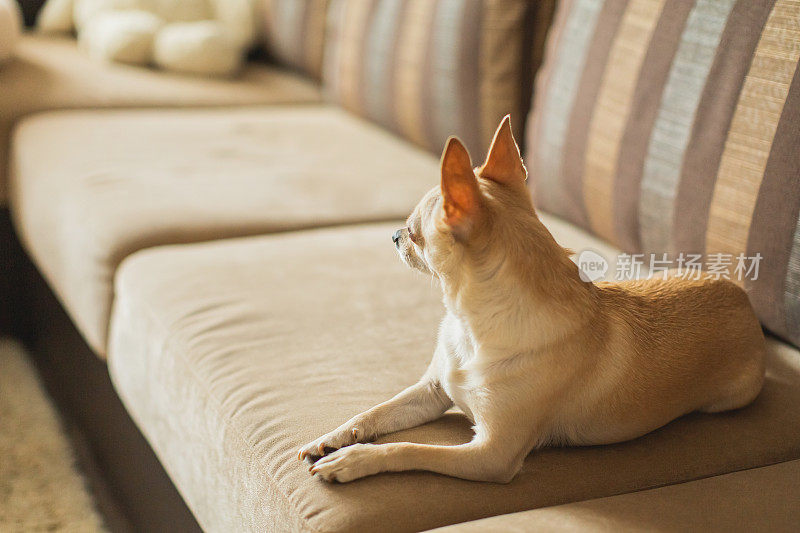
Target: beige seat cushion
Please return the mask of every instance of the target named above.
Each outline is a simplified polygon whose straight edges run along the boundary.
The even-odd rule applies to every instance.
[[[546,450],[530,455],[518,477],[508,485],[470,482],[428,473],[411,472],[379,475],[345,485],[331,485],[311,476],[296,458],[298,447],[413,383],[425,369],[433,349],[442,307],[438,288],[431,281],[401,265],[389,238],[399,222],[151,249],[134,254],[121,265],[116,281],[117,298],[112,320],[109,367],[118,392],[203,527],[210,531],[363,531],[420,530],[490,516],[643,489],[800,457],[800,358],[796,350],[771,339],[768,383],[755,404],[737,412],[691,415],[635,441],[609,446]],[[440,421],[387,438],[430,443],[460,443],[471,439],[470,425],[461,415],[451,414]],[[560,243],[578,249],[599,244],[572,228],[547,219]]]
[[[90,59],[86,53],[78,48],[75,39],[26,34],[17,42],[16,57],[0,69],[0,86],[2,93],[0,100],[0,206],[6,201],[6,174],[8,142],[14,124],[21,118],[35,112],[58,109],[218,106],[234,106],[258,104],[299,103],[319,102],[321,98],[320,90],[315,83],[298,75],[264,64],[250,63],[239,77],[233,80],[215,79],[187,76],[120,64],[106,64]]]
[[[69,112],[41,115],[22,122],[15,136],[12,214],[24,244],[93,349],[104,354],[114,272],[119,262],[131,253],[147,247],[351,222],[404,218],[423,193],[438,182],[438,159],[373,126],[332,107],[306,106],[296,107],[243,108],[232,110]]]
[[[482,533],[488,531],[501,531],[509,533],[541,531],[557,533],[609,532],[657,532],[696,531],[728,533],[762,531],[796,533],[800,520],[800,461],[796,460],[761,468],[757,468],[656,489],[500,516],[436,529],[437,533]]]

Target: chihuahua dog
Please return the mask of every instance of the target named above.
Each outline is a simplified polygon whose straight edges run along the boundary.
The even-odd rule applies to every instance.
[[[652,279],[623,282],[583,282],[568,250],[562,248],[536,216],[526,184],[527,174],[507,116],[497,129],[485,163],[474,170],[468,153],[458,138],[449,138],[441,160],[441,185],[426,194],[393,240],[403,262],[441,283],[445,312],[431,364],[419,382],[300,449],[299,458],[312,460],[310,471],[329,481],[345,482],[386,471],[426,470],[470,480],[509,483],[531,451],[546,445],[594,445],[619,442],[639,437],[693,410],[710,413],[743,407],[757,397],[764,379],[765,338],[744,290],[727,280]],[[474,438],[466,444],[447,446],[410,443],[364,444],[380,435],[423,424],[437,418],[455,404],[474,424]]]

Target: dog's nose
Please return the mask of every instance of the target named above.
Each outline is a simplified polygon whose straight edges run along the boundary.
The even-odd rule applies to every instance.
[[[392,240],[395,245],[395,246],[399,246],[399,241],[401,237],[402,231],[401,229],[395,232],[392,236]]]

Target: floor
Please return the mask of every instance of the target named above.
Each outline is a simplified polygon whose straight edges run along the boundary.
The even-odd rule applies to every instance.
[[[75,465],[75,453],[50,400],[45,393],[32,365],[21,347],[12,340],[0,338],[0,532],[54,531],[77,531],[89,533],[105,531],[103,522],[86,487],[85,481]]]

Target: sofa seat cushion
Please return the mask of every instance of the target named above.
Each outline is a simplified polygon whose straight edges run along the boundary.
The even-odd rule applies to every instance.
[[[546,449],[531,455],[516,478],[508,485],[472,482],[421,472],[383,474],[346,484],[329,484],[311,475],[297,459],[297,448],[360,412],[388,398],[419,378],[430,359],[443,310],[439,290],[429,279],[407,269],[398,259],[389,237],[401,223],[377,224],[149,249],[128,257],[118,270],[108,366],[118,392],[202,526],[208,531],[403,531],[420,530],[484,517],[645,489],[800,457],[800,359],[795,349],[771,339],[767,383],[756,403],[742,410],[715,415],[693,414],[635,441],[608,446]],[[442,444],[467,442],[471,437],[470,423],[454,412],[433,423],[383,438]],[[597,243],[569,226],[546,219],[560,243],[574,248],[595,247]]]
[[[107,64],[90,59],[87,53],[77,47],[76,39],[25,34],[18,43],[14,60],[0,68],[0,86],[3,90],[0,105],[0,204],[5,203],[7,154],[8,143],[14,124],[21,118],[35,112],[58,109],[218,106],[319,102],[321,97],[320,89],[315,83],[298,75],[265,64],[249,63],[239,77],[229,80],[187,76],[120,64]]]
[[[209,110],[61,112],[34,116],[22,123],[15,134],[11,204],[14,220],[24,245],[93,349],[103,355],[112,295],[112,279],[118,263],[132,252],[146,247],[353,222],[405,217],[422,194],[438,182],[438,159],[377,128],[330,106],[280,107]]]
[[[750,531],[794,532],[800,522],[800,506],[797,501],[800,490],[800,461],[795,460],[761,468],[757,468],[644,491],[500,516],[436,529],[437,533],[481,533],[487,531],[521,532],[544,531],[556,533],[581,532],[585,531],[615,533],[620,531],[635,532],[713,531],[721,532]]]

